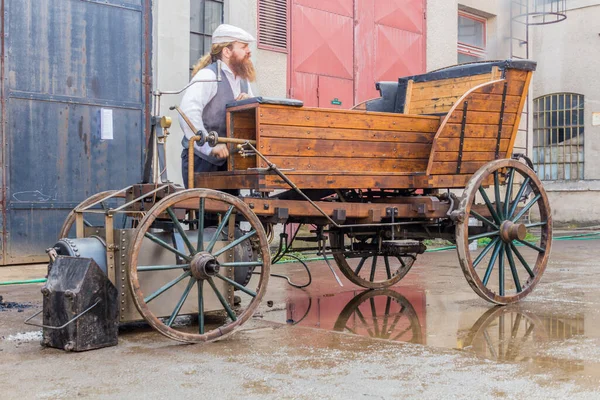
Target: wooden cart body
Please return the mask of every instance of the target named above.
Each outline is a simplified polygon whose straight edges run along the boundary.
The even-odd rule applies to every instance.
[[[385,188],[461,188],[480,167],[495,159],[510,158],[518,131],[522,112],[535,63],[528,61],[501,61],[458,66],[423,75],[400,79],[398,83],[384,82],[377,84],[383,97],[363,103],[353,110],[320,109],[273,103],[259,98],[235,103],[228,107],[227,117],[228,137],[256,140],[256,148],[287,175],[300,189]],[[266,163],[259,156],[243,157],[232,148],[227,172],[195,175],[195,187],[219,189],[251,189],[266,191],[290,188],[281,178],[267,169]]]

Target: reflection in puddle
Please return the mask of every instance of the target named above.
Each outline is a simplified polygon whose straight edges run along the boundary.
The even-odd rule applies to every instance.
[[[448,317],[438,308],[427,309],[426,292],[403,287],[384,290],[351,291],[315,297],[296,295],[286,302],[286,319],[288,324],[338,331],[368,337],[427,345],[441,345],[437,343],[427,343],[428,334],[431,339],[437,336],[450,337],[448,347],[465,351],[496,361],[507,362],[529,363],[558,368],[564,371],[576,372],[584,369],[584,363],[579,354],[571,354],[566,358],[555,351],[571,342],[585,340],[584,321],[583,313],[561,318],[553,313],[539,314],[523,309],[518,305],[489,308],[482,314],[473,315],[472,310],[465,312],[458,311],[456,321],[460,320],[458,325],[435,324],[436,319]],[[439,332],[427,331],[427,318]]]

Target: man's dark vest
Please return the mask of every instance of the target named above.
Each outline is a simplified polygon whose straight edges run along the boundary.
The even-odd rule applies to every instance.
[[[234,100],[233,92],[228,79],[223,72],[221,81],[216,83],[218,86],[216,95],[212,98],[204,108],[202,115],[204,126],[207,132],[216,131],[220,137],[226,137],[226,104],[233,102]],[[196,152],[199,157],[215,165],[221,165],[226,162],[226,159],[222,159]],[[248,93],[248,82],[245,80],[241,80],[241,93]],[[215,62],[205,68],[214,72],[216,77],[217,71],[217,63]],[[184,137],[182,141],[184,148],[188,148],[188,140]]]

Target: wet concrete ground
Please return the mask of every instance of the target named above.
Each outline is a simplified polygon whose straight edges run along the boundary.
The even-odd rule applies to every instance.
[[[345,287],[339,287],[323,261],[310,263],[314,283],[304,291],[292,288],[281,279],[272,278],[259,313],[227,340],[205,345],[184,345],[173,342],[148,329],[138,328],[122,330],[117,347],[75,354],[39,347],[41,333],[21,323],[25,317],[40,309],[40,285],[0,287],[1,304],[18,303],[20,307],[0,308],[0,399],[89,397],[94,398],[232,398],[240,396],[257,399],[282,398],[382,399],[401,398],[600,398],[600,317],[598,293],[600,286],[600,240],[554,241],[552,255],[543,279],[534,292],[518,305],[507,307],[494,307],[479,298],[469,287],[462,274],[454,250],[421,255],[412,270],[396,287],[386,291],[366,292],[342,278]],[[26,270],[0,269],[0,281],[41,277],[44,269],[31,267]],[[274,267],[276,271],[291,275],[294,281],[301,282],[305,277],[303,270],[297,263]]]

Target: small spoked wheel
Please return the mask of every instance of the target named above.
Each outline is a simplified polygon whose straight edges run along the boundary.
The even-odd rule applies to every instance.
[[[134,302],[139,312],[151,326],[167,337],[184,342],[205,342],[223,338],[250,318],[258,306],[266,290],[270,269],[270,256],[267,239],[261,222],[248,206],[238,198],[225,193],[206,189],[189,189],[172,194],[156,204],[141,221],[133,236],[129,254],[129,280]],[[244,273],[238,274],[236,269],[243,269]],[[214,224],[216,228],[204,228]]]
[[[459,260],[466,279],[477,294],[488,301],[498,304],[506,304],[518,301],[529,294],[539,281],[545,269],[551,249],[552,233],[552,221],[549,203],[541,182],[532,170],[522,163],[515,160],[498,160],[487,164],[475,173],[468,183],[463,195],[459,208],[465,217],[456,225],[456,242]]]
[[[352,299],[344,308],[340,314],[334,326],[334,331],[346,332],[376,338],[414,343],[422,343],[423,339],[421,327],[416,311],[408,300],[399,293],[392,290],[370,290],[362,293]]]
[[[380,289],[389,287],[399,282],[408,272],[416,260],[416,254],[398,254],[394,248],[385,246],[379,234],[355,234],[345,242],[346,234],[339,231],[331,231],[329,235],[333,256],[342,273],[353,283],[362,287],[370,289]]]
[[[94,194],[80,203],[75,209],[91,206],[90,210],[105,210],[112,206],[120,205],[124,203],[125,193],[113,196],[116,192],[115,190],[109,190]],[[76,213],[73,209],[67,216],[63,224],[58,237],[59,239],[71,237],[75,237],[75,229],[73,228],[76,221]],[[103,214],[87,214],[84,218],[84,224],[89,227],[92,226],[99,226],[104,227]],[[94,220],[89,220],[90,218],[94,218]]]

